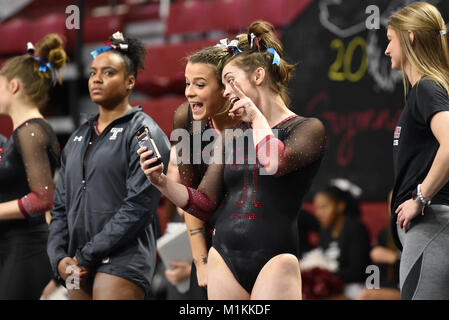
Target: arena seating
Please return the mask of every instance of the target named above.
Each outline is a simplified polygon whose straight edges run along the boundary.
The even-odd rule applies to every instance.
[[[211,1],[193,0],[191,1],[182,1],[173,3],[171,6],[166,28],[166,36],[199,32],[209,32],[215,30],[222,30],[228,32],[232,32],[243,31],[253,21],[257,19],[263,19],[270,22],[276,27],[282,27],[293,21],[299,13],[306,9],[313,0],[216,0]]]
[[[130,103],[134,106],[141,105],[144,112],[151,116],[158,124],[169,138],[173,128],[173,116],[175,111],[179,105],[186,101],[186,98],[182,95],[178,96],[171,96],[151,99],[145,100],[135,100]]]
[[[213,45],[217,43],[219,39],[206,39],[177,43],[179,44],[167,44],[156,46],[151,46],[147,47],[148,51],[148,55],[146,62],[145,69],[140,71],[138,80],[136,86],[136,90],[142,91],[152,96],[159,96],[163,94],[168,94],[172,93],[179,94],[184,94],[185,80],[184,71],[186,62],[185,57],[189,54],[194,52],[204,47]]]

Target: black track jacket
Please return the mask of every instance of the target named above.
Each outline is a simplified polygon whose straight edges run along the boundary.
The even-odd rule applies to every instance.
[[[156,260],[156,229],[158,225],[157,208],[160,198],[160,193],[148,180],[141,169],[137,152],[139,147],[134,134],[143,124],[148,127],[162,156],[165,170],[168,166],[170,147],[168,138],[152,118],[143,112],[141,107],[135,107],[120,118],[112,122],[101,134],[90,152],[88,163],[83,162],[97,116],[90,119],[72,134],[63,151],[61,158],[61,168],[56,186],[47,250],[53,270],[59,279],[58,262],[65,257],[76,257],[81,266],[122,277],[141,285],[147,291],[153,277]]]

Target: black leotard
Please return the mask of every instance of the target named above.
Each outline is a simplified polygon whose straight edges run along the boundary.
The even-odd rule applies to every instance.
[[[182,162],[183,157],[179,160],[178,169],[182,184],[197,189],[209,166],[203,161],[201,155],[204,149],[215,140],[211,137],[211,141],[206,138],[204,142],[202,139],[207,131],[217,134],[209,117],[202,120],[193,121],[193,116],[188,101],[179,106],[175,112],[173,128],[188,131],[188,143],[184,143],[179,139],[175,140],[176,151],[181,155],[184,147],[188,147],[188,152],[189,154],[188,161]],[[211,238],[214,224],[213,216],[211,216],[206,222],[206,241],[209,249],[212,243]],[[183,143],[183,147],[181,148],[181,146],[178,142]],[[199,142],[198,147],[196,147],[197,142]]]
[[[53,174],[59,163],[59,144],[56,136],[49,125],[45,120],[38,118],[29,120],[21,125],[12,133],[11,137],[0,146],[0,203],[19,199],[19,205],[23,213],[29,219],[21,220],[5,220],[0,222],[0,299],[39,299],[43,289],[51,278],[52,273],[46,250],[48,234],[48,227],[45,221],[45,211],[50,209],[53,203]]]
[[[298,241],[297,216],[301,206],[302,200],[318,170],[325,148],[325,131],[321,122],[317,119],[294,116],[286,119],[272,128],[278,132],[278,139],[274,138],[263,140],[258,146],[267,140],[280,146],[278,150],[278,169],[275,175],[262,175],[258,172],[262,167],[259,154],[256,161],[251,162],[250,155],[255,153],[253,139],[245,139],[243,159],[236,158],[238,146],[236,139],[232,139],[233,164],[211,164],[197,191],[189,187],[189,202],[184,208],[190,213],[204,219],[222,203],[214,215],[216,219],[213,246],[221,255],[239,283],[250,293],[261,269],[272,257],[284,253],[298,254]],[[221,156],[229,163],[230,158],[226,154],[230,144],[226,143]],[[249,127],[246,123],[237,127],[243,135]]]
[[[173,128],[188,131],[188,144],[183,146],[188,146],[189,157],[189,161],[178,163],[178,170],[180,174],[181,182],[188,187],[197,188],[207,169],[208,165],[202,161],[201,156],[202,152],[211,141],[202,141],[205,132],[209,130],[214,130],[212,123],[210,118],[194,122],[192,113],[188,101],[179,106],[176,111],[174,117]],[[190,288],[188,292],[188,299],[198,299],[207,300],[207,289],[199,286],[196,274],[196,266],[192,261],[192,267],[190,281]],[[214,223],[213,216],[205,224],[205,229],[203,234],[206,242],[207,250],[212,246],[212,234]],[[180,140],[176,140],[175,143],[177,150],[180,154],[185,151],[176,142],[181,142]],[[194,148],[194,141],[200,141],[199,148]]]

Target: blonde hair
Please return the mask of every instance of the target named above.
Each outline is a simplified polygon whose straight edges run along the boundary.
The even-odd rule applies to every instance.
[[[283,59],[283,47],[276,35],[274,26],[268,22],[261,20],[256,20],[247,28],[248,34],[238,36],[239,44],[239,49],[243,51],[237,55],[232,55],[227,59],[224,60],[222,68],[231,61],[237,66],[246,72],[251,73],[259,67],[263,67],[269,75],[269,80],[270,88],[281,96],[285,104],[289,107],[290,103],[287,87],[295,67]],[[273,54],[266,51],[271,47],[280,55],[280,61],[279,66],[273,63]],[[249,35],[253,33],[255,37],[259,38],[259,47],[250,48]]]
[[[35,59],[36,57],[26,54],[8,59],[0,70],[0,75],[4,76],[10,81],[15,78],[19,78],[23,85],[24,93],[31,102],[36,104],[40,109],[47,103],[49,90],[53,85],[53,83],[57,81],[61,82],[61,77],[58,71],[66,64],[67,59],[67,55],[63,47],[63,41],[59,35],[55,34],[48,34],[36,44],[36,52],[38,57],[42,60],[50,63],[55,70],[57,79],[53,79],[52,71],[48,67],[45,72],[39,71],[42,62]]]
[[[388,25],[394,30],[398,37],[402,54],[401,65],[405,96],[408,91],[408,80],[404,71],[404,63],[405,59],[424,77],[431,79],[441,85],[449,95],[449,54],[447,45],[446,30],[446,25],[440,13],[436,7],[426,2],[415,2],[403,8],[392,16],[389,21]],[[409,31],[413,32],[414,36],[414,40],[412,44],[409,36]]]

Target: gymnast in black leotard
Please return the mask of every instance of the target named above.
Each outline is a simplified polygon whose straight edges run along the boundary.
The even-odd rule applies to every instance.
[[[140,150],[142,168],[150,179],[168,198],[191,214],[205,220],[217,209],[213,246],[210,251],[208,265],[208,299],[301,299],[301,284],[297,254],[297,217],[303,197],[309,188],[321,161],[325,146],[325,130],[320,120],[313,118],[304,118],[296,115],[287,108],[288,100],[285,89],[293,68],[281,58],[282,48],[275,37],[273,27],[266,22],[256,21],[249,28],[248,42],[252,43],[250,49],[231,55],[224,63],[222,78],[225,88],[224,96],[234,103],[229,115],[244,122],[222,136],[220,147],[214,153],[214,158],[197,190],[175,184],[160,173],[161,167],[147,168],[153,160],[145,160],[149,153]]]
[[[169,170],[174,163],[170,162],[168,172],[178,174],[172,177],[189,187],[197,188],[207,169],[207,164],[202,160],[201,153],[212,142],[200,138],[209,134],[212,139],[215,135],[215,130],[221,131],[226,128],[233,127],[238,121],[230,118],[227,113],[230,107],[229,101],[222,96],[224,87],[221,82],[221,75],[216,68],[227,55],[224,47],[213,46],[204,48],[190,55],[187,59],[187,64],[185,70],[185,77],[186,81],[185,94],[187,101],[178,107],[175,113],[173,123],[174,132],[173,137],[178,156],[175,170]],[[191,215],[185,213],[184,217],[189,236],[193,259],[190,282],[189,299],[207,299],[207,293],[205,288],[207,284],[207,255],[212,242],[213,219],[203,221]],[[180,137],[188,133],[189,138],[187,143],[181,139],[177,139],[176,134],[180,130]],[[198,141],[201,143],[197,145],[193,141]],[[183,149],[188,146],[188,150]]]
[[[36,46],[36,55],[32,49],[26,54],[10,58],[0,70],[0,114],[6,114],[11,118],[13,125],[13,133],[0,149],[0,300],[21,299],[40,299],[43,290],[52,278],[52,272],[46,249],[48,234],[48,227],[44,213],[52,208],[54,191],[53,175],[59,164],[60,148],[57,137],[50,125],[42,116],[40,108],[45,106],[50,88],[60,80],[56,72],[66,63],[66,55],[61,38],[53,33],[44,37]]]

